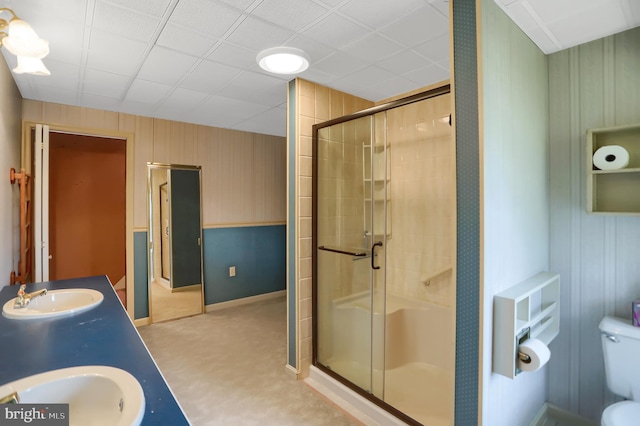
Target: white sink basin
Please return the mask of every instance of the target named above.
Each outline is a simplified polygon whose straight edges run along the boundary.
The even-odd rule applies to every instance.
[[[0,386],[0,398],[17,391],[20,404],[69,404],[69,425],[91,425],[120,426],[139,425],[144,415],[145,401],[143,390],[139,383],[130,373],[117,368],[105,366],[82,366],[56,370],[34,375]]]
[[[46,295],[35,297],[25,308],[16,308],[14,304],[17,298],[12,299],[4,304],[2,312],[5,317],[12,319],[38,319],[65,316],[90,310],[100,304],[103,299],[103,294],[98,291],[90,289],[79,288],[77,289],[70,289],[50,290]]]

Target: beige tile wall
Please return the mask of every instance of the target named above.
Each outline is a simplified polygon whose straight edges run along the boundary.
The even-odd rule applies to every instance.
[[[296,142],[297,162],[296,166],[298,183],[297,194],[297,216],[298,240],[296,257],[297,261],[297,327],[298,333],[297,340],[299,344],[297,354],[297,364],[300,377],[307,377],[312,360],[312,330],[311,315],[312,309],[311,291],[312,269],[312,248],[311,243],[312,221],[312,128],[313,124],[319,123],[364,109],[373,106],[372,102],[301,79],[296,79],[297,129],[297,138]]]

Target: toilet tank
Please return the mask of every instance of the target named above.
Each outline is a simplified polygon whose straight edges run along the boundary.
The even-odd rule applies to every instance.
[[[606,378],[609,389],[614,393],[625,398],[640,401],[640,327],[635,327],[631,325],[629,320],[611,317],[604,317],[600,323],[601,337],[603,349]]]

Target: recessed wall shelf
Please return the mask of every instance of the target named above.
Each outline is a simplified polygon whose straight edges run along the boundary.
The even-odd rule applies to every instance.
[[[587,131],[586,155],[587,187],[586,208],[589,213],[633,215],[640,215],[640,124],[632,125],[593,129]],[[593,165],[593,155],[600,148],[609,145],[620,145],[629,152],[629,162],[627,167],[616,170],[600,170]]]
[[[530,329],[529,338],[535,338],[548,345],[559,333],[560,310],[559,312],[560,286],[559,274],[547,272],[540,273],[494,296],[493,356],[493,371],[506,377],[513,378],[518,373],[516,361],[518,345],[517,340],[525,330]]]

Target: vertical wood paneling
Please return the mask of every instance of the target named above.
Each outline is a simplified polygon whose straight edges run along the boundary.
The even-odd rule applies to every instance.
[[[273,136],[255,134],[254,139],[255,185],[255,220],[261,222],[271,222],[281,220],[286,214],[286,192],[280,189],[286,187],[286,143],[282,138]]]
[[[133,130],[135,134],[134,145],[134,213],[134,228],[146,228],[148,222],[147,211],[148,207],[147,188],[147,162],[153,162],[153,137],[154,133],[153,128],[153,119],[147,117],[131,116],[133,123]]]
[[[604,315],[614,315],[630,318],[630,302],[640,296],[640,268],[637,261],[640,251],[640,223],[636,218],[611,215],[587,215],[585,205],[586,177],[584,151],[587,129],[607,126],[640,123],[640,29],[636,28],[625,32],[550,55],[550,112],[551,188],[553,201],[551,211],[551,268],[562,274],[561,308],[561,339],[552,345],[552,362],[550,366],[549,402],[593,421],[599,421],[603,408],[618,398],[607,389],[598,324]]]

